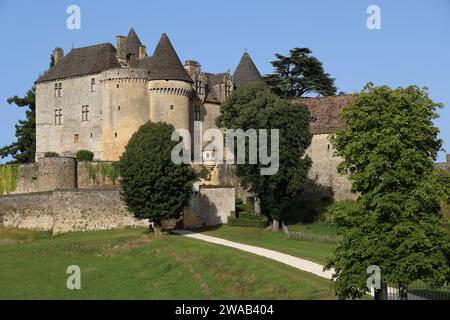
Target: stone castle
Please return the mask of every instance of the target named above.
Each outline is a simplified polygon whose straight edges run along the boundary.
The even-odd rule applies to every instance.
[[[73,49],[65,56],[61,47],[54,50],[55,65],[36,81],[36,159],[43,157],[46,152],[55,152],[63,156],[73,156],[78,150],[85,149],[92,151],[96,160],[109,161],[118,160],[132,134],[143,124],[150,120],[155,122],[162,121],[172,124],[176,129],[188,129],[194,138],[194,122],[199,122],[203,130],[215,127],[215,120],[220,113],[220,105],[235,88],[262,79],[261,75],[248,53],[244,53],[234,73],[227,72],[215,74],[202,71],[198,61],[188,60],[182,64],[167,35],[163,34],[152,55],[148,55],[133,27],[126,36],[116,36],[116,47],[109,43]],[[308,187],[305,194],[316,197],[330,196],[339,199],[352,197],[349,182],[335,171],[339,162],[329,141],[329,136],[342,125],[337,114],[352,96],[342,96],[298,99],[292,102],[308,106],[313,116],[311,127],[314,137],[308,153],[313,160]]]
[[[203,72],[198,61],[189,60],[182,64],[167,35],[163,34],[152,55],[148,55],[135,30],[131,29],[127,37],[117,35],[115,47],[109,43],[72,49],[66,56],[60,47],[54,50],[54,65],[36,80],[36,163],[16,167],[0,171],[0,225],[51,230],[55,233],[139,225],[126,210],[114,182],[101,172],[113,161],[118,160],[133,133],[147,121],[166,122],[178,129],[188,129],[194,138],[203,132],[193,132],[199,122],[204,130],[215,127],[215,121],[220,113],[220,104],[239,86],[262,80],[261,75],[248,53],[244,53],[233,74],[228,71],[216,74]],[[341,160],[335,156],[329,137],[343,125],[337,114],[352,98],[352,94],[329,97],[295,99],[293,103],[307,106],[312,115],[311,130],[313,134],[312,144],[307,151],[313,162],[303,196],[309,199],[333,198],[338,199],[355,198],[347,178],[338,174],[336,168]],[[184,215],[184,227],[203,226],[225,223],[234,208],[235,195],[245,200],[248,194],[227,165],[213,165],[208,166],[211,178],[202,181]],[[94,161],[90,163],[77,162],[73,157],[81,148],[94,152]],[[45,152],[57,152],[60,158],[45,158]]]
[[[227,72],[215,74],[202,71],[199,62],[190,60],[182,64],[167,35],[163,34],[152,55],[147,55],[145,47],[141,42],[134,29],[131,29],[127,37],[117,36],[116,48],[109,43],[73,49],[65,56],[61,47],[54,50],[55,65],[36,81],[36,105],[37,159],[43,157],[46,152],[55,152],[61,155],[72,156],[80,149],[86,149],[92,151],[96,160],[117,161],[131,136],[140,126],[148,121],[170,123],[177,129],[188,129],[193,137],[194,122],[199,121],[205,130],[214,126],[215,119],[219,114],[219,106],[237,86],[261,79],[261,75],[248,54],[244,54],[234,74]]]

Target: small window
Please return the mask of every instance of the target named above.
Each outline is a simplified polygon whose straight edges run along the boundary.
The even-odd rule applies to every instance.
[[[196,121],[200,121],[201,119],[201,113],[200,106],[196,105],[195,107],[194,105],[194,120]]]
[[[79,141],[79,134],[74,134],[74,143],[78,143]]]
[[[328,150],[330,150],[330,144],[328,144],[327,147]]]
[[[62,123],[62,109],[56,109],[55,112],[55,125],[61,125]]]
[[[230,94],[231,96],[232,88],[230,84],[226,84],[225,87],[225,95],[227,98]]]
[[[92,139],[93,138],[93,134],[91,132],[90,134],[90,138]]]
[[[54,96],[57,97],[61,97],[62,85],[62,83],[55,83],[54,86]]]
[[[114,135],[116,139],[118,135],[116,131]]]
[[[95,92],[95,82],[96,82],[95,78],[91,78],[91,92]]]
[[[121,106],[118,106],[118,111],[122,110],[121,109]]]
[[[119,88],[119,84],[117,84],[116,87]]]
[[[84,105],[86,106],[82,106],[82,121],[88,121],[89,107],[88,105]]]
[[[174,105],[170,105],[170,110],[174,110]]]

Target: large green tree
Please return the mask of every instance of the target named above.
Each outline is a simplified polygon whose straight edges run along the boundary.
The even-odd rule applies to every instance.
[[[178,143],[171,140],[171,133],[175,130],[173,126],[165,123],[159,123],[147,122],[134,133],[128,143],[125,150],[120,159],[119,165],[121,177],[122,196],[129,210],[139,219],[148,219],[154,223],[156,228],[159,228],[164,220],[177,219],[188,204],[196,175],[190,166],[186,164],[176,164],[171,161],[171,151]]]
[[[274,68],[274,73],[265,76],[265,80],[273,91],[280,96],[287,98],[297,98],[309,93],[314,93],[325,96],[331,95],[335,95],[337,90],[334,84],[334,80],[329,74],[324,71],[322,63],[315,57],[311,55],[312,51],[308,48],[293,48],[287,56],[279,54],[275,54],[277,60],[271,62]]]
[[[260,200],[261,213],[273,219],[273,229],[278,230],[280,220],[294,197],[301,191],[307,176],[311,163],[310,158],[304,154],[311,142],[312,136],[309,130],[310,114],[306,107],[294,105],[272,93],[268,87],[262,83],[255,84],[238,88],[221,106],[221,114],[217,120],[217,125],[222,128],[233,129],[241,129],[245,131],[249,129],[279,129],[279,168],[277,173],[272,175],[261,175],[261,167],[267,167],[258,160],[258,164],[236,164],[237,175],[244,181],[250,183],[252,192],[256,194]],[[268,149],[270,150],[271,137],[269,133],[268,140]],[[248,140],[247,138],[246,157],[248,161]]]
[[[15,135],[17,140],[9,145],[0,148],[0,157],[3,158],[10,156],[14,158],[14,163],[25,163],[34,162],[35,158],[36,142],[35,102],[35,87],[33,86],[26,94],[24,97],[12,96],[7,101],[9,105],[14,104],[19,107],[28,109],[25,111],[26,119],[24,120],[19,120],[15,127],[16,132]]]
[[[7,102],[10,105],[14,104],[18,107],[26,109],[25,114],[25,120],[19,120],[15,127],[16,132],[15,135],[17,140],[9,145],[0,148],[0,157],[3,158],[10,156],[14,157],[12,163],[27,163],[34,162],[36,149],[36,112],[35,89],[34,85],[26,94],[23,98],[16,95],[8,99]],[[50,67],[54,66],[54,58],[52,53],[50,60]]]
[[[441,284],[450,279],[450,227],[440,213],[440,205],[448,199],[450,182],[448,174],[434,170],[433,162],[443,142],[438,138],[439,129],[432,123],[437,117],[436,109],[442,106],[432,101],[426,90],[413,86],[395,89],[384,86],[378,87],[368,84],[343,110],[341,114],[346,126],[337,133],[332,141],[343,161],[338,168],[341,173],[349,175],[353,191],[360,193],[360,197],[354,207],[346,206],[334,212],[334,219],[343,237],[343,242],[334,251],[327,268],[335,267],[334,288],[340,298],[356,298],[366,294],[367,268],[373,264],[381,268],[381,281],[400,286],[404,298],[407,285],[417,279],[433,284]]]

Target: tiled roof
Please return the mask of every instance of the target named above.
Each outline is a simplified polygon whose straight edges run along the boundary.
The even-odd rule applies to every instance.
[[[108,43],[72,49],[61,61],[51,68],[38,79],[37,82],[51,81],[53,80],[90,74],[99,73],[105,70],[113,68],[120,67],[120,63],[117,61],[116,54],[116,50],[113,45]]]
[[[312,98],[302,98],[291,100],[295,104],[301,104],[306,105],[311,113],[312,118],[311,125],[311,132],[314,134],[322,134],[333,133],[337,130],[343,127],[342,119],[337,115],[349,101],[350,102],[354,97],[353,95],[338,95],[336,96],[331,96]]]

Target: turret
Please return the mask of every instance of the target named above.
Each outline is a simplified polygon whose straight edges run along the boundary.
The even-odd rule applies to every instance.
[[[154,122],[165,122],[173,125],[177,129],[184,129],[189,130],[190,100],[192,92],[192,85],[193,81],[184,68],[167,35],[164,32],[150,60],[149,88],[150,110],[150,120]]]
[[[242,57],[233,75],[233,78],[236,86],[247,85],[256,82],[264,80],[261,75],[253,61],[250,56],[246,51]]]
[[[148,91],[148,70],[135,68],[120,68],[104,71],[102,74],[102,96],[103,150],[103,160],[115,161],[119,159],[133,133],[137,131],[139,127],[149,120]]]

